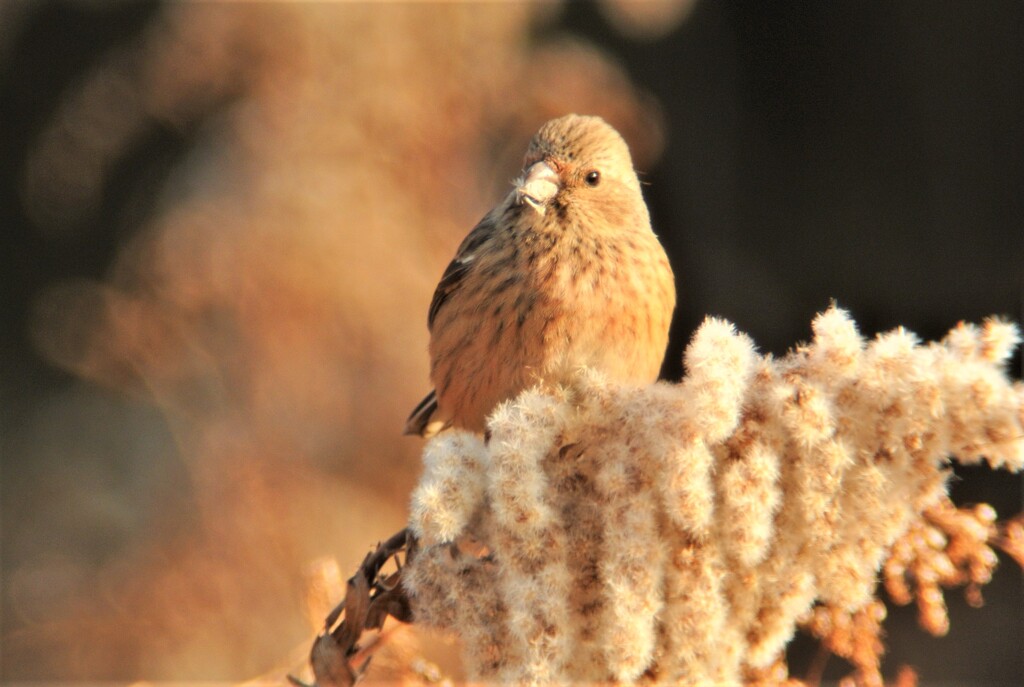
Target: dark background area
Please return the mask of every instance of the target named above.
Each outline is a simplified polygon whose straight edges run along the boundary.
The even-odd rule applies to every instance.
[[[635,83],[657,98],[667,125],[667,145],[659,162],[642,174],[656,230],[666,244],[677,275],[680,301],[665,375],[678,376],[679,351],[706,313],[728,318],[766,350],[780,353],[810,334],[807,322],[835,298],[869,335],[903,324],[926,340],[940,338],[961,319],[976,322],[993,314],[1024,321],[1024,126],[1024,3],[987,1],[866,3],[701,2],[672,34],[647,42],[628,39],[612,28],[595,5],[574,1],[538,33],[572,33],[592,41],[617,59]],[[111,47],[133,40],[160,7],[155,3],[79,4],[39,2],[29,10],[21,30],[0,56],[0,224],[5,236],[0,258],[0,411],[4,436],[20,425],[39,400],[76,382],[70,374],[50,366],[34,351],[28,327],[33,301],[44,287],[70,277],[102,277],[127,237],[150,216],[160,184],[193,142],[194,128],[155,127],[118,160],[98,206],[74,238],[40,234],[23,206],[23,171],[31,146],[70,85]],[[886,674],[905,662],[918,668],[924,683],[1021,684],[1024,680],[1024,605],[1020,570],[1007,558],[985,590],[986,606],[970,610],[957,592],[950,593],[951,634],[931,639],[916,628],[913,609],[890,608]],[[1004,516],[1022,510],[1021,478],[980,469],[959,469],[951,491],[958,504],[987,500]],[[26,486],[32,471],[7,444],[3,451],[4,519],[11,520],[12,484]],[[814,650],[809,640],[794,643],[792,670],[798,675]],[[214,115],[225,102],[212,102],[196,119]],[[828,675],[840,676],[844,669],[833,659]],[[5,610],[4,632],[17,626]],[[1019,352],[1012,373],[1020,377]]]
[[[592,37],[622,59],[634,80],[657,95],[670,128],[666,153],[646,177],[653,220],[671,255],[681,295],[672,344],[680,348],[707,312],[728,318],[766,349],[777,354],[810,335],[806,323],[832,299],[849,310],[867,336],[902,324],[925,339],[941,338],[957,320],[976,321],[994,313],[1024,322],[1024,150],[1021,123],[1024,119],[1024,5],[1017,3],[887,3],[701,2],[678,32],[650,46],[622,42],[585,4],[573,4],[563,23]],[[1020,570],[1005,556],[982,609],[969,609],[958,593],[950,594],[951,634],[934,640],[917,628],[914,609],[890,607],[885,673],[904,663],[917,667],[924,683],[1018,684],[1024,679],[1024,603]],[[986,470],[958,468],[951,495],[959,503],[990,501],[1001,514],[1021,510],[1021,478]],[[814,648],[799,639],[792,647],[791,669],[797,676]],[[842,676],[834,658],[826,676]],[[1020,377],[1020,353],[1012,366]]]

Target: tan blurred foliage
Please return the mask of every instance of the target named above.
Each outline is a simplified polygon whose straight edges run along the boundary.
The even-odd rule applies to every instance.
[[[696,0],[605,0],[599,6],[610,22],[626,35],[639,40],[655,40],[667,34],[687,18],[696,5]]]
[[[38,140],[23,176],[23,200],[36,223],[53,238],[87,244],[81,228],[96,208],[115,161],[156,123],[194,132],[196,143],[159,194],[157,218],[131,236],[105,281],[56,284],[37,304],[33,336],[45,357],[88,380],[153,402],[168,422],[189,477],[189,493],[151,493],[154,503],[194,503],[195,523],[164,522],[111,562],[69,561],[81,581],[59,609],[39,607],[41,594],[25,592],[14,603],[31,624],[3,641],[7,677],[183,679],[225,678],[288,670],[291,648],[308,645],[302,595],[305,566],[321,555],[335,556],[348,571],[374,542],[404,524],[407,493],[418,477],[420,442],[398,436],[406,414],[428,388],[425,314],[434,284],[458,242],[517,173],[521,148],[540,121],[571,111],[603,115],[624,134],[642,171],[658,156],[663,136],[657,108],[608,57],[586,44],[552,36],[539,42],[532,32],[559,8],[538,4],[168,4],[141,35],[111,53],[81,82],[72,86]],[[57,573],[43,561],[22,577],[38,580]]]

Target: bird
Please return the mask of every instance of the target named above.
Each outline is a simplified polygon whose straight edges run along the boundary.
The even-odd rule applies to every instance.
[[[521,176],[513,182],[514,189],[467,234],[438,283],[428,310],[430,378],[434,388],[411,412],[404,433],[429,437],[451,427],[487,435],[487,416],[501,403],[536,385],[554,386],[568,383],[583,368],[592,368],[614,381],[643,385],[657,380],[666,349],[676,298],[674,275],[664,248],[655,235],[627,143],[617,131],[600,117],[570,114],[545,122],[528,144]]]

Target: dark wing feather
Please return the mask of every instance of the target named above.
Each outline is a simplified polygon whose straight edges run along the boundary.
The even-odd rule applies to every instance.
[[[459,248],[454,259],[448,265],[434,293],[428,312],[428,329],[432,330],[437,314],[449,297],[457,290],[467,274],[471,271],[475,264],[476,254],[483,244],[493,236],[496,225],[491,215],[487,215],[466,237]]]
[[[407,435],[415,435],[424,436],[433,415],[437,409],[436,391],[431,391],[414,409],[407,420],[403,433]]]

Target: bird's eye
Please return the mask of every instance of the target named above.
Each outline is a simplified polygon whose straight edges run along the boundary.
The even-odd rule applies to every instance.
[[[600,182],[601,177],[600,172],[596,170],[592,170],[586,175],[585,180],[588,185],[592,187],[597,186]]]

